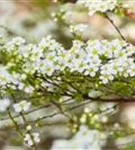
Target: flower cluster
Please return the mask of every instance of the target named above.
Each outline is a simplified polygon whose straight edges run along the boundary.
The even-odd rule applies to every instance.
[[[51,150],[62,149],[76,149],[74,150],[80,149],[87,150],[92,149],[101,150],[101,147],[105,144],[105,140],[106,138],[105,133],[103,137],[102,135],[104,134],[96,130],[89,130],[88,127],[84,126],[81,126],[79,130],[76,135],[75,135],[69,140],[57,140],[54,142]]]
[[[69,11],[71,10],[64,8],[66,7],[61,7],[63,8],[59,8],[61,9],[56,13],[53,12],[51,15],[53,19],[55,22],[60,21],[65,22],[63,23],[67,23],[69,19],[71,22],[72,18],[72,11]]]
[[[27,134],[25,135],[24,140],[28,146],[33,146],[35,142],[36,143],[39,143],[40,141],[39,133],[35,132],[33,133],[31,134],[33,135]],[[31,138],[31,136],[32,136],[32,137]]]
[[[135,65],[134,60],[135,48],[133,45],[117,39],[111,41],[103,40],[89,40],[85,43],[81,41],[77,40],[73,40],[73,46],[67,51],[61,44],[57,42],[49,36],[45,37],[47,38],[43,38],[39,44],[35,44],[21,45],[25,41],[20,38],[16,40],[11,41],[10,43],[14,43],[8,48],[12,48],[7,51],[8,44],[5,44],[1,51],[5,53],[4,56],[7,56],[7,60],[6,67],[5,65],[1,65],[0,85],[5,87],[7,86],[13,89],[17,89],[22,90],[26,93],[33,93],[34,89],[38,87],[37,83],[35,88],[28,79],[29,76],[33,76],[37,72],[44,76],[45,75],[49,76],[55,75],[56,72],[63,72],[68,69],[72,73],[77,72],[85,76],[89,76],[91,78],[97,77],[102,84],[106,84],[113,80],[117,78],[122,78],[131,77],[135,76]],[[16,58],[14,59],[8,58],[10,56]],[[44,80],[39,83],[43,84]],[[18,43],[14,42],[13,41],[17,41]],[[10,71],[13,70],[15,71]]]
[[[13,75],[9,73],[8,68],[7,66],[0,65],[0,84],[1,86],[5,86],[9,83],[18,84],[19,82],[17,78],[17,74],[15,75],[16,74]],[[10,87],[15,88],[13,86]]]
[[[103,13],[109,10],[111,10],[111,11],[115,8],[117,4],[117,0],[79,0],[77,1],[80,5],[81,4],[87,8],[88,8],[89,14],[91,17],[94,13],[98,12],[102,12]]]
[[[74,72],[78,72],[83,74],[87,76],[94,77],[98,75],[99,73],[99,78],[103,84],[105,84],[113,80],[118,77],[123,77],[134,76],[135,67],[134,60],[133,56],[135,52],[135,47],[132,45],[120,40],[114,40],[110,41],[104,40],[89,40],[86,44],[80,41],[74,41],[72,46],[70,50],[66,50],[59,44],[54,40],[50,39],[46,38],[48,39],[43,39],[39,44],[39,50],[42,51],[48,50],[44,59],[36,58],[33,66],[36,66],[35,69],[43,74],[46,74],[50,76],[57,71],[63,71],[67,68],[69,69],[71,73]],[[41,55],[44,56],[45,54]]]

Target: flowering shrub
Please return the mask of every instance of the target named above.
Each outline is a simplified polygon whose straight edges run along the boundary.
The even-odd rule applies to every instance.
[[[35,44],[30,43],[21,37],[15,37],[11,40],[6,40],[1,35],[0,40],[0,56],[1,60],[0,69],[0,86],[1,90],[0,94],[1,98],[0,100],[1,124],[4,122],[2,128],[12,125],[16,130],[20,137],[29,148],[36,150],[38,149],[37,144],[41,143],[42,138],[40,134],[40,129],[45,126],[48,118],[60,115],[64,116],[63,124],[67,124],[71,132],[70,139],[58,140],[54,141],[50,149],[102,149],[102,147],[106,145],[107,139],[111,136],[115,139],[124,135],[125,134],[133,133],[131,128],[127,132],[124,125],[120,125],[118,121],[112,119],[117,112],[119,112],[119,102],[135,101],[134,95],[135,87],[135,46],[127,41],[113,21],[108,15],[108,11],[114,11],[117,6],[118,10],[119,3],[115,0],[99,0],[98,2],[93,0],[78,0],[76,5],[82,5],[88,9],[89,15],[93,15],[97,12],[103,13],[104,17],[109,20],[119,34],[122,39],[115,39],[111,40],[101,39],[83,41],[82,35],[84,30],[87,30],[87,24],[69,24],[71,25],[65,24],[73,35],[72,45],[69,49],[64,47],[62,44],[50,36],[43,37],[41,41]],[[49,115],[45,114],[32,117],[29,115],[39,110],[49,108],[51,108],[52,113]],[[53,14],[55,21],[59,19],[60,15]],[[76,108],[79,112],[75,112]]]

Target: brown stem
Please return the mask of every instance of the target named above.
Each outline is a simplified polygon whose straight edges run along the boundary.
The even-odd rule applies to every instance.
[[[17,123],[14,119],[14,118],[11,113],[9,109],[7,111],[10,119],[11,119],[17,131],[21,138],[23,137],[23,135],[20,131],[19,127]]]
[[[113,26],[116,30],[120,36],[125,42],[126,40],[125,38],[119,29],[114,22],[108,15],[106,12],[105,16]]]

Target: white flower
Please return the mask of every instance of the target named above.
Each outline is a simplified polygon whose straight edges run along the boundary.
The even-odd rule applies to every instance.
[[[28,86],[26,87],[25,87],[24,91],[27,93],[32,93],[34,89],[32,86]]]
[[[39,135],[40,137],[39,133],[35,132],[36,133],[32,133],[32,138],[31,138],[30,134],[27,133],[24,138],[25,143],[29,146],[33,146],[34,145],[33,141],[36,142],[34,143],[39,143],[40,142],[40,138]],[[33,140],[31,139],[33,138]]]
[[[18,85],[19,80],[18,82],[18,78],[17,80],[10,72],[9,74],[8,68],[9,67],[0,65],[0,85],[3,86],[4,86],[8,83],[12,83],[16,85],[17,83]]]
[[[16,37],[12,39],[12,44],[20,45],[25,43],[25,39],[24,39],[21,37]]]
[[[0,100],[0,112],[5,112],[7,108],[8,108],[10,104],[10,100],[7,98],[3,98],[5,99]]]
[[[111,10],[111,11],[115,8],[117,4],[117,0],[78,0],[78,2],[77,0],[78,4],[82,4],[84,7],[88,8],[89,14],[91,17],[94,13],[99,12],[106,12],[107,10]]]
[[[14,50],[15,46],[20,46],[25,43],[25,39],[24,39],[20,37],[16,37],[14,38],[9,42],[7,44],[7,51],[9,51],[9,52],[13,50]]]
[[[27,131],[30,131],[32,128],[31,124],[30,126],[29,124],[26,128]]]
[[[88,150],[92,149],[101,150],[101,146],[105,143],[105,138],[103,139],[101,139],[101,133],[99,131],[95,130],[89,130],[87,126],[81,126],[80,129],[72,139],[68,140],[58,140],[54,141],[53,145],[51,149],[51,150],[62,149],[67,149],[82,150],[82,149],[84,150]]]
[[[20,102],[13,105],[15,112],[20,113],[18,112],[26,111],[24,112],[28,111],[31,105],[31,103],[26,101],[27,100],[24,100]]]
[[[75,34],[79,34],[83,32],[88,26],[85,24],[78,24],[76,25],[71,25],[70,28],[70,32]]]

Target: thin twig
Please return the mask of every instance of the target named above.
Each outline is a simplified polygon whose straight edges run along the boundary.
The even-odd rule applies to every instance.
[[[45,104],[47,105],[43,105],[35,108],[29,111],[24,113],[24,115],[27,115],[40,110],[43,109],[48,108],[52,106],[52,104]],[[67,105],[67,101],[68,103],[71,99],[71,98],[64,101],[62,101],[64,102],[60,104],[64,105]],[[5,121],[11,118],[7,117],[4,117],[0,119],[0,121]],[[20,114],[16,115],[14,115],[13,118],[17,118],[20,117]]]
[[[58,109],[61,113],[62,114],[66,116],[67,118],[73,121],[71,116],[70,116],[63,110],[62,106],[57,103],[58,102],[53,101],[52,102]]]
[[[31,131],[29,131],[31,130],[27,131],[27,135],[28,133],[33,143],[33,145],[31,147],[35,150],[37,150],[37,147],[35,142]],[[25,125],[26,128],[28,124],[24,114],[22,113],[24,112],[20,112],[20,114],[22,118]]]
[[[126,40],[125,38],[119,29],[114,22],[108,15],[106,12],[105,16],[113,26],[116,30],[120,36],[125,42]]]
[[[57,115],[61,115],[59,114],[63,115],[65,115],[60,113],[62,112],[56,112],[52,114],[47,116],[44,116],[35,120],[29,122],[37,122],[41,120],[48,119],[46,118],[51,118]],[[69,108],[64,111],[65,112],[71,111],[78,108],[83,106],[92,102],[91,100],[88,101],[75,106]]]
[[[33,143],[34,144],[30,147],[33,148],[35,150],[37,150],[37,148],[36,144],[32,135],[32,132],[30,131],[26,132],[28,133]],[[24,123],[24,124],[26,128],[28,124],[24,114],[25,113],[21,112],[19,113]],[[14,102],[16,103],[17,102],[15,97],[13,93],[11,93],[11,96]],[[19,127],[17,123],[16,126],[18,126],[18,129]]]
[[[19,126],[15,120],[14,119],[14,118],[11,113],[9,109],[7,110],[8,112],[8,114],[14,125],[16,129],[16,130],[22,139],[23,135],[20,131]]]

